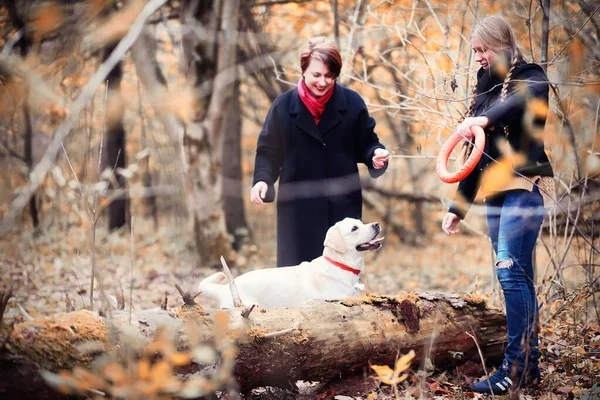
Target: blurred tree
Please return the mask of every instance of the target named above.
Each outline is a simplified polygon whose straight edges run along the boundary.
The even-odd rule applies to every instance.
[[[241,134],[242,120],[240,100],[240,82],[237,78],[233,84],[233,91],[231,100],[227,102],[227,106],[226,113],[228,117],[225,122],[224,127],[223,166],[223,182],[224,208],[227,230],[230,236],[233,237],[233,248],[238,251],[242,244],[249,239],[249,229],[245,214],[244,199],[248,192],[244,188],[242,170],[242,157]]]
[[[183,57],[187,82],[194,87],[194,106],[192,118],[186,122],[184,141],[184,148],[186,160],[186,173],[185,180],[189,213],[193,219],[195,244],[201,263],[205,265],[219,265],[219,256],[228,256],[231,246],[227,234],[223,205],[222,170],[224,137],[223,132],[224,121],[232,116],[226,114],[227,102],[231,100],[233,85],[236,75],[234,71],[237,52],[237,34],[240,0],[208,1],[187,0],[182,3],[181,22],[183,32]]]
[[[34,134],[32,124],[30,106],[30,88],[25,86],[22,101],[23,135],[24,153],[22,158],[25,162],[30,173],[34,166],[34,158],[33,154],[34,144]],[[16,1],[8,1],[6,4],[9,17],[13,26],[23,35],[18,43],[21,57],[26,58],[33,44],[30,34],[26,29],[24,17],[18,10],[18,5]],[[34,192],[29,200],[29,211],[33,227],[37,229],[39,225],[38,204],[37,192]],[[32,3],[28,2],[22,2],[21,8],[28,9]]]
[[[127,186],[127,179],[118,171],[125,169],[127,165],[126,142],[126,135],[123,123],[123,116],[124,112],[123,103],[121,96],[122,62],[119,62],[109,73],[107,79],[108,90],[107,109],[110,111],[107,119],[107,127],[105,139],[105,149],[102,159],[102,170],[108,169],[116,172],[111,184],[114,190],[125,190]],[[110,230],[114,230],[119,229],[127,225],[129,214],[129,200],[126,190],[123,193],[112,201],[108,206],[108,222]],[[104,58],[106,59],[114,49],[114,44],[104,49]]]
[[[241,79],[237,76],[235,80],[232,98],[228,103],[228,109],[226,113],[229,117],[226,122],[224,135],[225,139],[223,158],[223,176],[224,206],[228,233],[233,239],[233,247],[237,250],[245,242],[251,239],[252,234],[246,218],[244,203],[244,198],[250,195],[248,187],[244,186],[242,166],[242,119],[249,116],[243,114],[243,110],[256,105],[256,94],[250,89],[251,96],[243,96],[240,90]],[[264,94],[270,103],[287,88],[272,73],[272,63],[269,58],[277,58],[278,51],[272,39],[264,33],[265,25],[269,18],[268,13],[261,14],[253,11],[256,2],[243,2],[239,25],[239,31],[244,33],[238,40],[238,51],[237,55],[239,68],[244,70],[247,76],[245,83],[257,88]]]

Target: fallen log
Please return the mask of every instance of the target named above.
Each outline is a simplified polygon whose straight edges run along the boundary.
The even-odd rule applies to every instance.
[[[135,332],[141,341],[148,342],[162,326],[170,327],[176,334],[176,348],[183,349],[189,348],[183,326],[193,320],[201,340],[214,340],[216,319],[226,314],[229,322],[229,336],[238,347],[232,372],[242,392],[261,386],[286,386],[298,380],[318,381],[365,372],[370,375],[369,365],[392,365],[398,356],[413,350],[417,353],[412,365],[420,365],[428,358],[437,368],[444,369],[471,360],[479,363],[478,345],[489,361],[501,359],[505,337],[505,316],[500,310],[488,308],[484,300],[471,295],[419,293],[388,297],[365,297],[333,301],[312,301],[306,307],[290,308],[256,309],[246,318],[241,316],[242,308],[220,311],[194,306],[181,306],[170,310],[154,309],[132,313],[130,326],[128,311],[113,312],[109,320],[89,311],[78,311],[15,324],[10,332],[5,332],[5,345],[0,355],[4,378],[0,384],[0,393],[10,393],[10,385],[16,385],[24,365],[52,371],[90,365],[92,357],[77,350],[78,344],[88,341],[109,342],[118,341],[120,331]],[[190,363],[180,375],[190,376],[206,370],[206,366]],[[31,385],[30,377],[20,384]],[[469,335],[476,337],[477,344]]]

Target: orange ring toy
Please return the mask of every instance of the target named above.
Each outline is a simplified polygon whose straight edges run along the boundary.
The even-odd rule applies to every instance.
[[[456,132],[451,135],[443,145],[438,155],[436,169],[439,176],[442,181],[448,183],[453,183],[458,182],[465,178],[475,167],[481,158],[485,143],[485,134],[483,128],[476,126],[472,126],[471,131],[475,137],[475,144],[473,149],[467,160],[460,169],[452,173],[448,172],[447,167],[447,163],[450,155],[457,144],[463,140],[463,136]]]

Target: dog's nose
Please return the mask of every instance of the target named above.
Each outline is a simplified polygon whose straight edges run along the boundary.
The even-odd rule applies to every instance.
[[[378,222],[374,222],[376,223],[373,223],[373,228],[375,229],[379,229],[380,227],[379,223]]]

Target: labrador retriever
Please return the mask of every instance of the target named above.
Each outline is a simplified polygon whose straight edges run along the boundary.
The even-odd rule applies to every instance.
[[[323,255],[309,262],[304,262],[299,265],[255,270],[238,276],[234,281],[242,302],[248,306],[253,304],[263,308],[272,307],[293,307],[312,299],[338,299],[359,296],[363,286],[360,281],[364,266],[364,256],[366,252],[381,248],[383,237],[378,237],[382,227],[376,222],[364,224],[358,219],[346,218],[330,228],[325,237]],[[223,272],[218,272],[204,279],[198,286],[204,296],[217,300],[221,308],[233,308],[233,300],[226,276]]]

